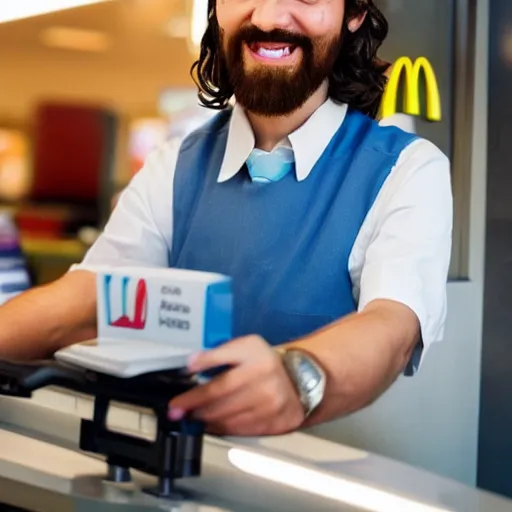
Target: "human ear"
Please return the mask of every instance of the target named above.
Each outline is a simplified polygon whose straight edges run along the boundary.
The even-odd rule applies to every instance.
[[[366,17],[368,11],[364,11],[364,12],[350,19],[347,26],[348,26],[348,30],[353,33],[357,31],[360,28],[364,21]]]

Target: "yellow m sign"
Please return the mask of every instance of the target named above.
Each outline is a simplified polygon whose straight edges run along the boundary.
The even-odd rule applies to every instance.
[[[426,88],[426,117],[429,121],[438,122],[442,120],[441,101],[437,80],[433,69],[429,61],[423,57],[418,58],[414,63],[407,57],[401,57],[394,64],[383,96],[381,108],[381,117],[385,118],[396,114],[398,90],[402,73],[405,72],[404,93],[403,97],[404,101],[403,112],[408,115],[417,116],[421,116],[421,110],[419,88],[420,73],[423,71]]]

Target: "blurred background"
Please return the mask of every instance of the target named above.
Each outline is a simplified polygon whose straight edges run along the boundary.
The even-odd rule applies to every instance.
[[[209,117],[211,113],[197,104],[196,90],[189,75],[206,17],[206,3],[186,0],[63,0],[50,2],[18,2],[19,7],[0,8],[0,197],[0,208],[4,229],[4,255],[13,255],[7,227],[11,218],[18,229],[33,284],[41,284],[57,278],[74,262],[79,261],[107,218],[115,194],[125,186],[154,146],[169,138],[178,140]],[[200,16],[194,16],[194,6],[201,7]]]

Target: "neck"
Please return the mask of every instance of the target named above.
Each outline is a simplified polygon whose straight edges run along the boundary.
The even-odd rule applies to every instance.
[[[247,116],[254,132],[256,147],[265,151],[270,151],[282,140],[302,126],[322,104],[326,101],[328,84],[324,83],[307,101],[301,108],[286,116],[270,117],[260,116],[247,111]]]

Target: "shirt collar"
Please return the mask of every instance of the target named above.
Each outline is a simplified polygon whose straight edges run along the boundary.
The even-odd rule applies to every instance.
[[[347,110],[347,104],[337,104],[329,98],[302,126],[277,145],[291,146],[294,152],[295,159],[296,177],[299,182],[306,179],[316,163],[324,152],[334,135],[343,123]],[[217,182],[225,182],[235,176],[242,168],[255,146],[255,139],[253,131],[245,112],[239,105],[235,104],[231,117],[225,153]]]

